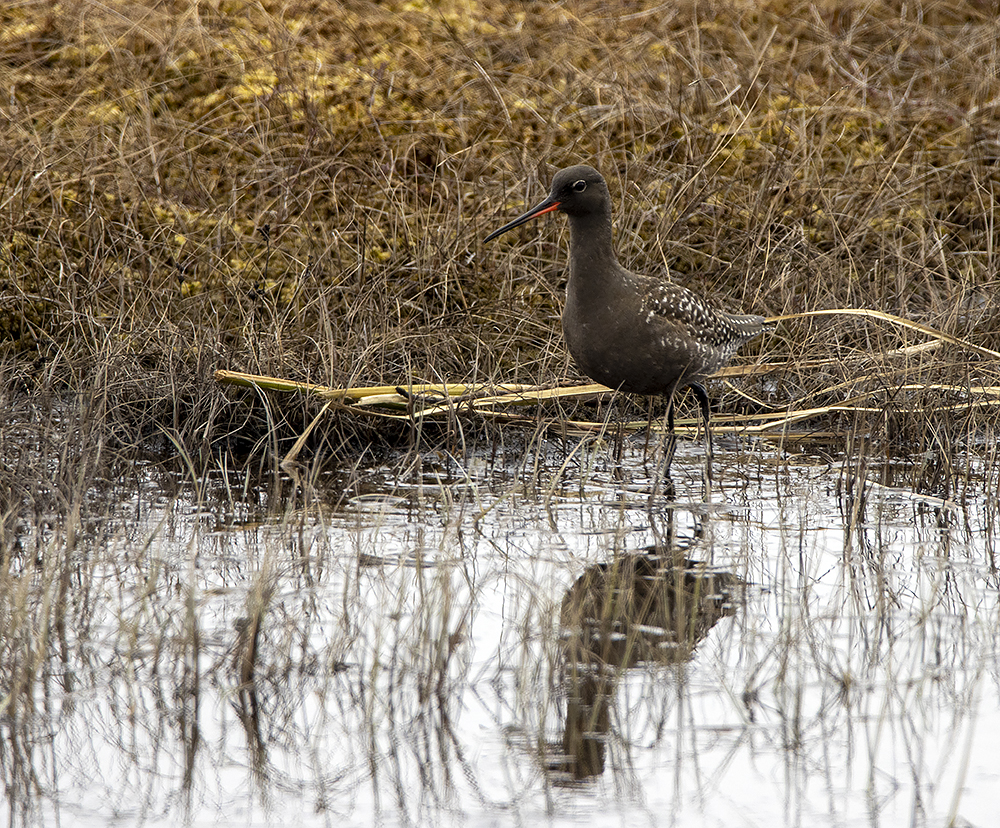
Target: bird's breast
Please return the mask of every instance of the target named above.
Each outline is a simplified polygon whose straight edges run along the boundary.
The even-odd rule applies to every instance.
[[[570,291],[563,316],[563,329],[567,347],[579,369],[595,381],[630,393],[647,394],[666,394],[681,381],[692,381],[717,369],[719,361],[715,349],[694,337],[680,324],[672,324],[670,319],[643,309],[639,302],[619,297],[574,296]]]

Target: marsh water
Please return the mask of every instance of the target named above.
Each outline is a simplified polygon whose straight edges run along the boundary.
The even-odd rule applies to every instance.
[[[31,704],[7,705],[2,765],[11,823],[32,825],[879,826],[995,825],[1000,725],[1000,608],[996,565],[997,470],[972,459],[940,476],[926,472],[934,456],[859,461],[821,447],[795,451],[766,443],[717,445],[713,491],[704,496],[701,442],[680,444],[668,493],[642,440],[628,441],[619,462],[609,444],[541,439],[458,454],[440,450],[363,456],[348,468],[304,479],[301,472],[225,467],[198,475],[150,461],[115,480],[93,480],[85,508],[68,509],[21,537],[6,589],[16,594],[18,578],[53,583],[38,600],[59,605],[35,659]]]

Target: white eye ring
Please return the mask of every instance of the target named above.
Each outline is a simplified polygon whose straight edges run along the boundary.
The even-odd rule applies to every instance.
[[[580,193],[586,190],[587,186],[587,182],[581,179],[576,181],[572,186],[572,188],[575,192]]]

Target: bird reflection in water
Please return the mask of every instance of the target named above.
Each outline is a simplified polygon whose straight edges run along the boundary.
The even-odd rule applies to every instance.
[[[558,774],[556,781],[583,781],[600,775],[604,769],[606,744],[610,731],[610,704],[625,670],[642,665],[680,664],[690,659],[696,647],[718,620],[734,614],[737,596],[744,582],[732,573],[712,569],[675,551],[662,552],[651,546],[640,553],[621,554],[615,560],[589,567],[568,591],[562,602],[561,615],[566,713],[561,745],[552,747],[560,756],[549,763],[549,770]]]

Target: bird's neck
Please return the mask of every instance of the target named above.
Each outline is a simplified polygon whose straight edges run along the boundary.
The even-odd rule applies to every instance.
[[[572,280],[587,282],[600,275],[618,271],[618,262],[613,243],[610,211],[581,216],[570,216],[571,243],[570,248],[570,276]]]

